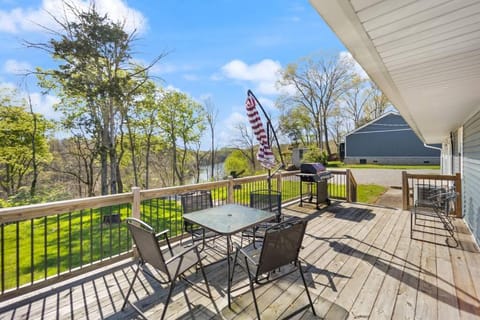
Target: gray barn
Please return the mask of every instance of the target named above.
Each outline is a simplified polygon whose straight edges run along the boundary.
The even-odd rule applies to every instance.
[[[425,146],[407,123],[402,116],[396,113],[391,112],[385,114],[350,133],[345,138],[345,155],[344,162],[350,164],[358,163],[401,164],[440,164],[440,154],[441,144],[430,147]]]

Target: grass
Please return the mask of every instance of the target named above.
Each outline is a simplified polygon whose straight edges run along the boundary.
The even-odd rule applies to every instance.
[[[328,168],[334,168],[357,169],[385,169],[408,170],[420,169],[435,170],[440,170],[440,165],[425,164],[423,165],[396,165],[374,164],[345,164],[339,161],[329,161],[327,167]]]
[[[357,201],[361,203],[367,203],[371,204],[376,202],[376,201],[381,195],[387,191],[387,187],[382,186],[378,185],[369,184],[367,185],[358,185],[357,188]]]

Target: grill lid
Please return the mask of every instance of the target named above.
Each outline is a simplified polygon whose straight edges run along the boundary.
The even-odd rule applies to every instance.
[[[323,164],[319,163],[303,163],[300,165],[300,169],[301,173],[318,174],[326,170]]]

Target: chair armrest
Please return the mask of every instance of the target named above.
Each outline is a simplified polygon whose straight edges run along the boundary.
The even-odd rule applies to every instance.
[[[171,246],[168,236],[169,229],[166,229],[156,234],[155,237],[157,240],[158,241],[161,236],[164,236],[169,250],[172,255],[173,255],[172,247]]]
[[[181,251],[177,253],[169,259],[165,261],[165,265],[166,263],[167,265],[177,259],[182,257],[183,256],[187,253],[194,250],[198,253],[198,248],[197,248],[199,244],[198,243],[196,244],[191,246],[187,248],[185,248]]]
[[[170,229],[166,229],[156,234],[155,235],[155,236],[157,239],[161,236],[165,236],[163,235],[168,234],[169,230]]]
[[[256,266],[258,266],[258,262],[253,260],[253,258],[242,248],[237,248],[238,251],[247,258],[250,262]]]

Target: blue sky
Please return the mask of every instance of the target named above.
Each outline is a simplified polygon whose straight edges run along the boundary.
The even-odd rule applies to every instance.
[[[126,19],[128,30],[136,29],[138,39],[134,44],[135,58],[147,62],[162,53],[169,52],[152,70],[152,74],[163,79],[161,85],[183,91],[199,102],[203,102],[208,96],[219,112],[216,127],[219,147],[228,145],[232,139],[232,125],[245,120],[244,103],[247,89],[251,89],[274,118],[277,113],[273,105],[279,93],[275,86],[279,69],[305,56],[319,53],[338,54],[346,50],[307,0],[272,0],[268,1],[234,0],[138,0],[129,2],[118,0],[100,0],[95,2],[100,11],[107,12],[112,19]],[[62,6],[60,0],[27,1],[9,0],[0,0],[0,86],[17,86],[24,83],[24,78],[18,75],[37,66],[47,68],[52,65],[52,60],[46,53],[24,47],[21,40],[44,41],[50,37],[33,22],[46,26],[53,25],[46,11],[60,16]],[[56,118],[51,106],[57,98],[50,95],[41,95],[34,78],[27,80],[29,91],[36,110],[51,118]],[[86,5],[86,1],[70,0],[78,5]]]

